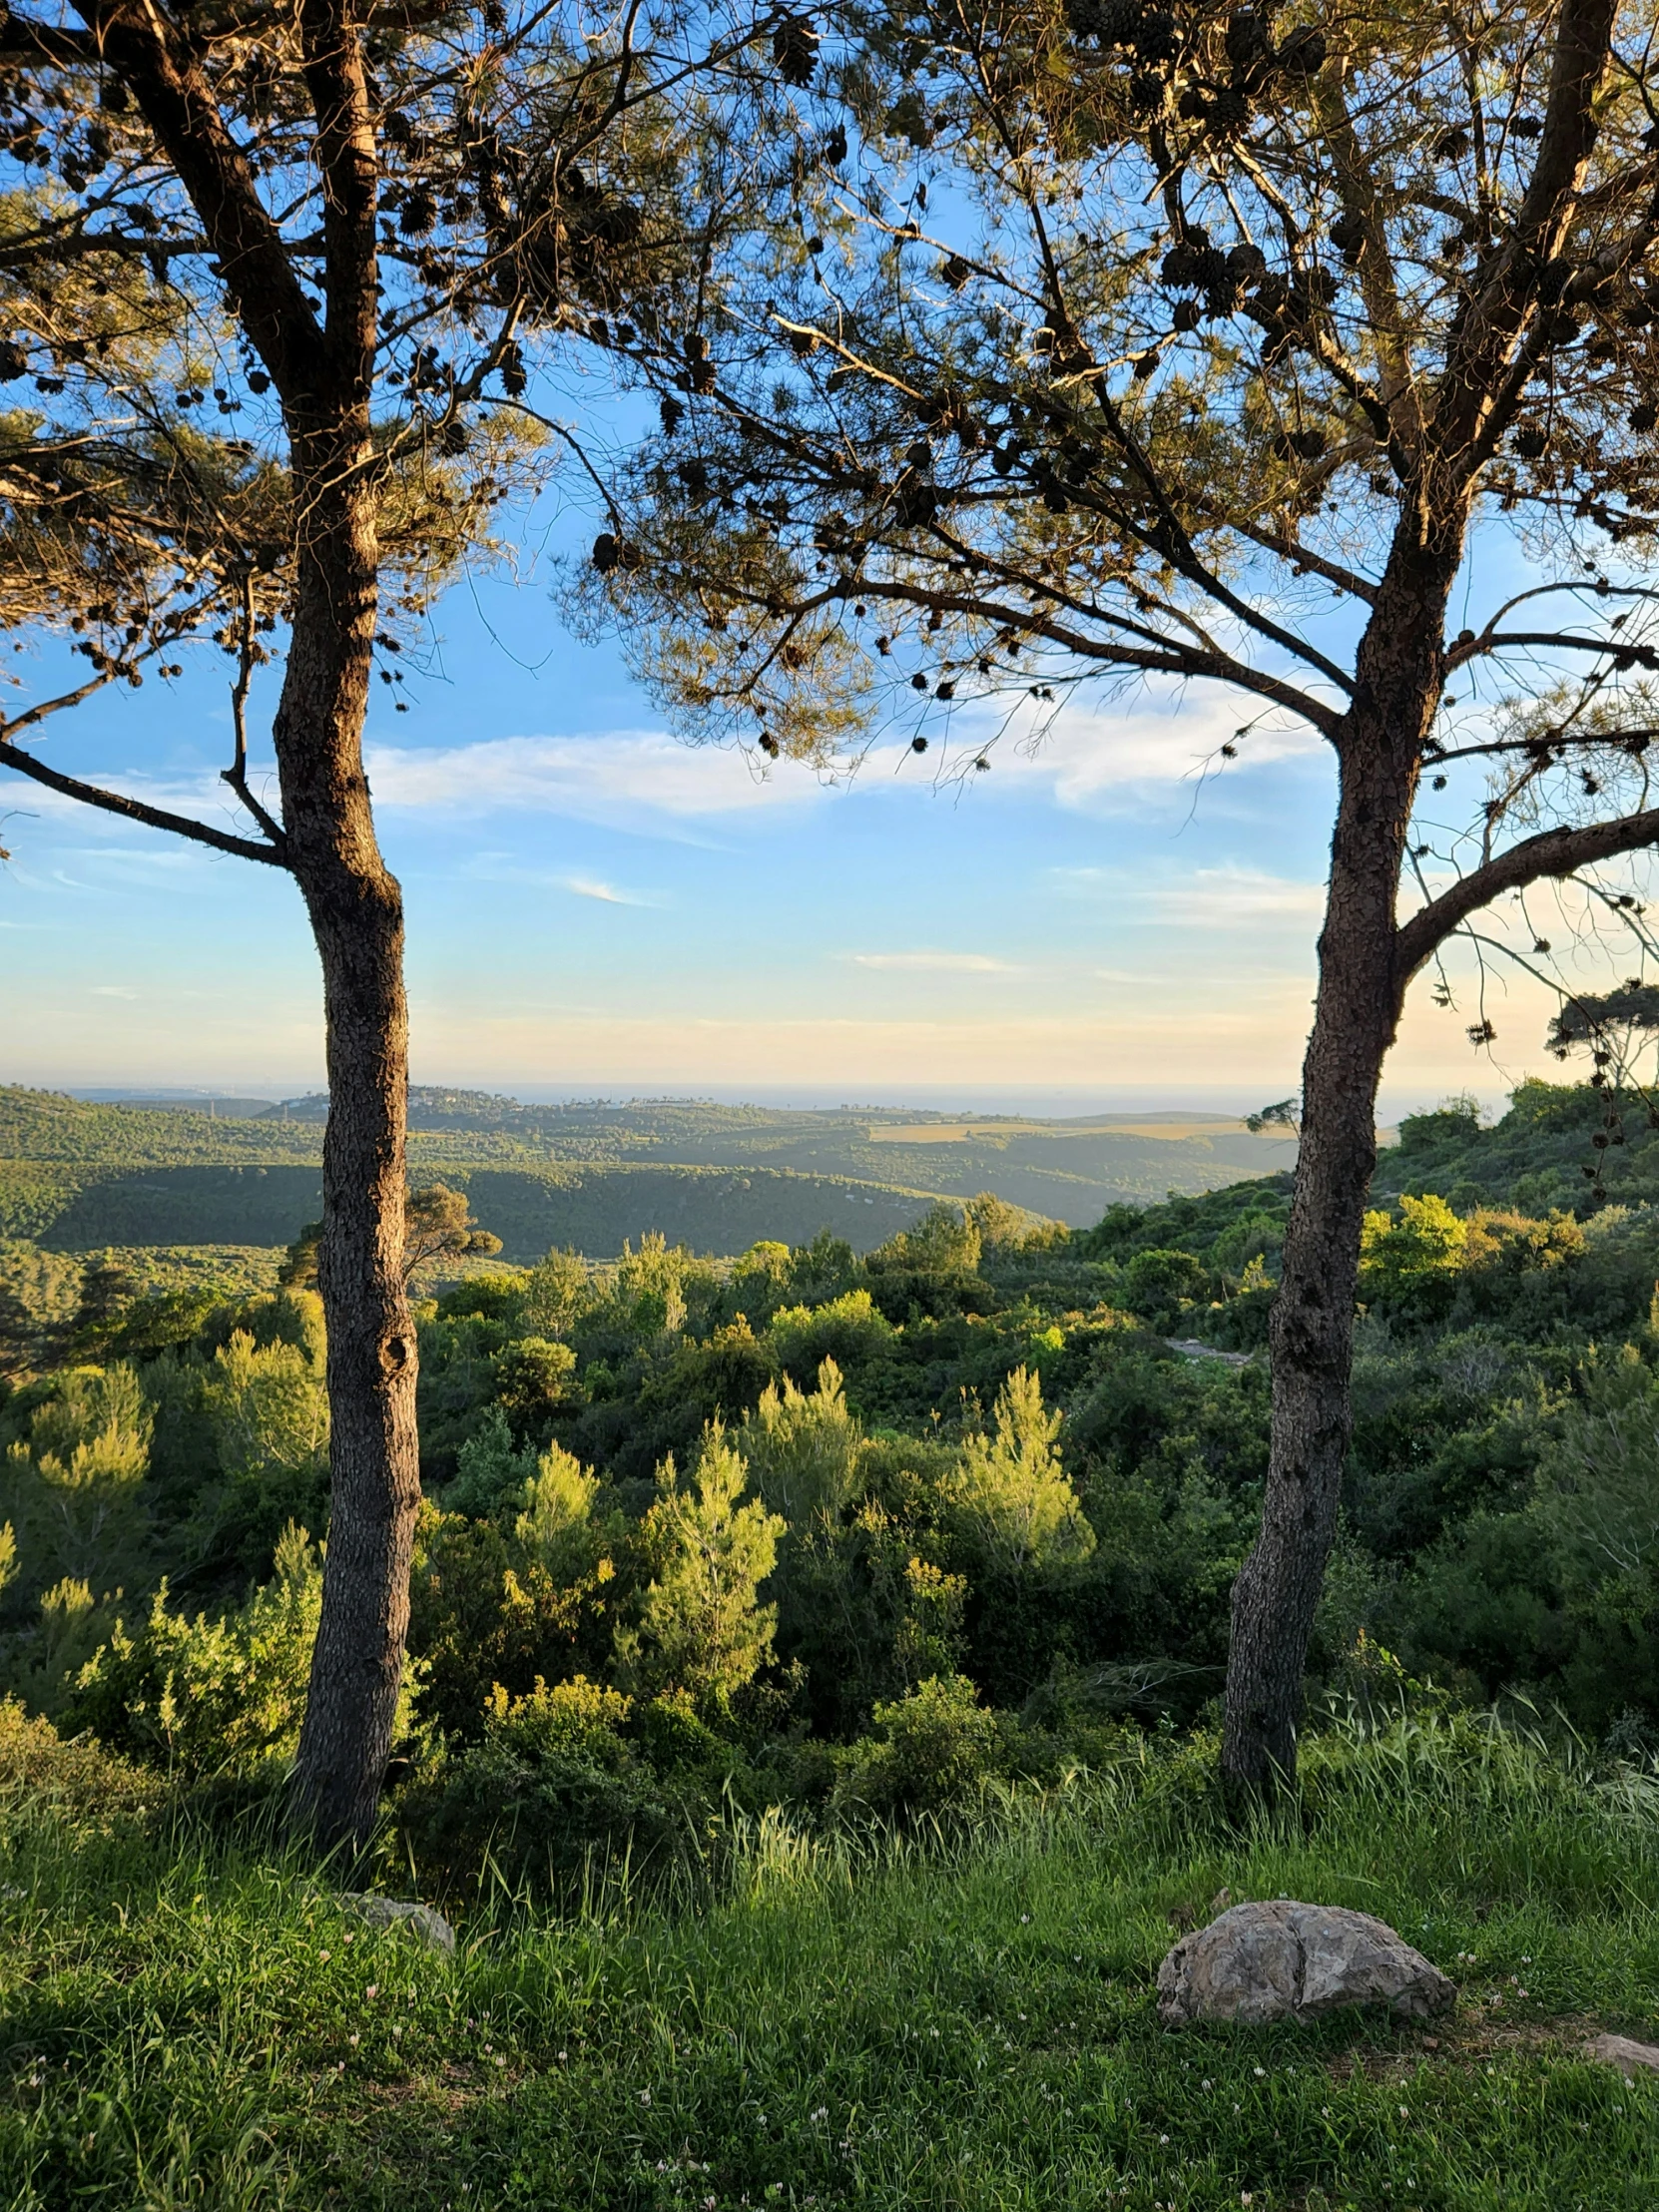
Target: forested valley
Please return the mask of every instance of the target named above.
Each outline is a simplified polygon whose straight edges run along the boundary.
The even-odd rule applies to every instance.
[[[530,1105],[490,1094],[416,1085],[409,1090],[409,1175],[466,1189],[480,1220],[514,1261],[532,1262],[553,1243],[608,1257],[652,1227],[701,1251],[737,1252],[762,1239],[806,1241],[829,1219],[859,1251],[881,1241],[933,1196],[967,1198],[990,1186],[1009,1202],[1080,1228],[1092,1225],[1109,1202],[1152,1200],[1290,1166],[1296,1149],[1283,1128],[1254,1132],[1226,1115],[1088,1116],[1064,1122],[880,1108],[795,1111],[672,1099]],[[194,1102],[105,1102],[0,1086],[0,1238],[17,1237],[63,1252],[113,1246],[283,1245],[319,1210],[326,1094],[279,1102],[226,1099],[224,1114]]]
[[[1267,1448],[1266,1327],[1291,1180],[1281,1173],[1141,1208],[1119,1203],[1087,1231],[1038,1220],[994,1197],[935,1202],[861,1257],[834,1229],[713,1260],[654,1235],[606,1262],[555,1249],[533,1267],[435,1254],[418,1308],[423,1497],[391,1825],[433,1893],[462,1899],[504,1872],[558,1894],[604,1854],[670,1858],[726,1805],[907,1820],[972,1803],[991,1779],[1045,1783],[1212,1725],[1226,1657],[1229,1589],[1255,1529]],[[1593,1194],[1585,1167],[1608,1111],[1599,1090],[1529,1082],[1490,1128],[1464,1103],[1408,1118],[1385,1153],[1366,1232],[1356,1422],[1341,1534],[1310,1664],[1311,1727],[1358,1701],[1474,1709],[1505,1699],[1609,1769],[1659,1752],[1653,1491],[1659,1422],[1659,1138],[1634,1132]],[[0,1687],[70,1735],[86,1732],[141,1767],[247,1795],[276,1784],[298,1728],[327,1532],[327,1418],[313,1251],[300,1240],[240,1293],[210,1273],[142,1283],[121,1260],[8,1249],[9,1380],[0,1415],[0,1524],[7,1526]]]

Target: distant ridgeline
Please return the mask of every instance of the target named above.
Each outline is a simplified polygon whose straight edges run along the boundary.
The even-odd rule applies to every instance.
[[[0,1238],[27,1238],[49,1251],[159,1245],[278,1246],[320,1211],[320,1125],[101,1106],[13,1089],[0,1091]],[[531,1262],[556,1244],[607,1257],[653,1229],[696,1250],[735,1253],[765,1239],[805,1244],[828,1224],[861,1253],[912,1220],[933,1194],[911,1188],[760,1167],[741,1170],[615,1161],[601,1165],[537,1163],[528,1149],[464,1135],[460,1144],[423,1134],[410,1141],[410,1174],[418,1181],[441,1179],[468,1192],[476,1220],[502,1238],[505,1259]],[[513,1169],[480,1164],[483,1159],[516,1154],[526,1163]]]
[[[967,1198],[987,1189],[1031,1213],[1085,1227],[1115,1201],[1141,1203],[1284,1170],[1295,1150],[1285,1138],[1260,1138],[1223,1118],[1126,1117],[1044,1122],[943,1117],[884,1109],[791,1112],[674,1099],[530,1106],[488,1094],[420,1086],[410,1092],[410,1178],[466,1188],[478,1223],[503,1239],[505,1259],[531,1261],[556,1243],[607,1258],[651,1229],[699,1251],[733,1255],[764,1239],[803,1244],[828,1226],[861,1252],[881,1243],[935,1197]],[[116,1245],[282,1245],[319,1212],[322,1096],[216,1115],[175,1103],[101,1104],[16,1087],[0,1089],[0,1234],[64,1252]]]
[[[1197,1251],[1236,1218],[1282,1201],[1295,1144],[1251,1135],[1235,1122],[1165,1116],[1044,1122],[933,1116],[883,1109],[797,1112],[679,1100],[528,1106],[482,1093],[423,1088],[411,1091],[410,1177],[466,1188],[478,1222],[502,1238],[506,1260],[528,1262],[558,1243],[604,1258],[653,1229],[698,1251],[732,1255],[763,1239],[802,1244],[828,1225],[861,1253],[881,1243],[934,1197],[967,1198],[986,1189],[1029,1212],[1089,1230],[1115,1250],[1156,1243]],[[323,1098],[215,1118],[187,1107],[90,1103],[51,1093],[0,1086],[0,1235],[61,1252],[138,1245],[280,1246],[319,1211]],[[1374,1200],[1432,1190],[1460,1209],[1501,1204],[1535,1215],[1612,1203],[1659,1202],[1659,1138],[1640,1099],[1613,1103],[1583,1086],[1523,1083],[1500,1121],[1485,1129],[1469,1101],[1406,1118],[1379,1161]]]

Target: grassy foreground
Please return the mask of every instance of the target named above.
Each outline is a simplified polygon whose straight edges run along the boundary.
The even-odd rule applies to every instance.
[[[0,1809],[0,2199],[6,2207],[769,2207],[1015,2208],[1478,2208],[1546,2212],[1659,2206],[1659,2078],[1634,2084],[1580,2054],[1592,2028],[1659,2034],[1659,1810],[1650,1783],[1574,1781],[1528,1744],[1465,1722],[1314,1747],[1302,1820],[1229,1838],[1205,1809],[1195,1757],[1178,1753],[1041,1807],[1001,1807],[954,1847],[811,1845],[771,1822],[734,1839],[709,1896],[605,1908],[559,1923],[510,1904],[466,1922],[455,1962],[353,1926],[303,1872],[153,1813],[123,1813],[108,1790],[15,1784]],[[1162,2032],[1151,1984],[1177,1916],[1203,1915],[1223,1885],[1238,1899],[1286,1894],[1361,1907],[1389,1921],[1461,1982],[1457,2015],[1429,2031],[1349,2014],[1315,2029]]]

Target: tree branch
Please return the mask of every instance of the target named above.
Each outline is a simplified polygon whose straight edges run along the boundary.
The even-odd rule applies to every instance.
[[[1402,994],[1406,984],[1440,944],[1470,916],[1504,892],[1542,879],[1564,877],[1587,865],[1659,843],[1659,809],[1648,809],[1636,814],[1581,828],[1557,828],[1517,842],[1470,872],[1395,929],[1393,967],[1396,991]]]
[[[219,103],[196,63],[180,51],[161,14],[129,0],[73,0],[107,62],[113,64],[134,94],[205,226],[240,317],[287,405],[308,405],[324,365],[324,341],[277,227],[260,196],[246,156],[227,128]]]
[[[69,28],[37,22],[10,9],[0,21],[0,57],[44,64],[57,69],[83,69],[96,66],[101,56],[95,39]]]
[[[1232,530],[1249,542],[1330,582],[1335,588],[1369,605],[1376,605],[1379,587],[1374,581],[1330,559],[1298,541],[1227,512],[1220,505],[1201,498],[1194,502],[1202,511],[1212,514],[1220,527]]]
[[[65,797],[128,820],[171,832],[236,856],[279,867],[286,865],[278,846],[245,838],[61,774],[8,741],[0,741],[0,768],[10,769]]]
[[[248,781],[247,705],[256,659],[256,614],[252,571],[245,571],[240,583],[242,623],[238,676],[232,688],[234,744],[233,765],[220,776],[256,820],[277,852],[284,851],[285,831],[253,793]]]
[[[1596,638],[1579,636],[1571,633],[1484,633],[1471,645],[1446,655],[1447,674],[1467,660],[1513,648],[1543,648],[1623,657],[1628,663],[1652,670],[1659,669],[1659,648],[1622,640],[1616,636]]]
[[[1431,414],[1441,452],[1458,458],[1466,469],[1485,457],[1479,445],[1483,430],[1489,440],[1504,411],[1494,406],[1512,344],[1537,296],[1537,270],[1555,254],[1570,215],[1574,191],[1594,137],[1592,105],[1609,57],[1617,0],[1581,0],[1559,11],[1542,132],[1532,173],[1506,242],[1453,332]]]
[[[1577,733],[1561,727],[1547,737],[1526,736],[1434,751],[1427,759],[1435,769],[1449,762],[1523,754],[1542,748],[1553,754],[1568,747],[1582,747],[1588,750],[1632,749],[1639,739],[1645,747],[1659,741],[1659,727],[1628,728],[1612,739],[1597,729]]]

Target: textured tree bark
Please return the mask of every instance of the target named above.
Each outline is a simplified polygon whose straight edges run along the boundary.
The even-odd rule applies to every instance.
[[[419,1487],[415,1408],[416,1345],[403,1280],[407,1035],[401,894],[378,849],[360,752],[377,605],[375,509],[362,424],[353,435],[305,440],[300,497],[303,535],[291,648],[275,733],[290,864],[304,896],[323,971],[330,1104],[324,1144],[323,1220],[317,1279],[326,1317],[332,1505],[321,1612],[293,1786],[292,1818],[325,1846],[366,1836],[391,1745],[407,1628],[409,1564]]]
[[[419,1496],[415,1339],[404,1284],[407,1034],[401,894],[378,849],[361,753],[378,607],[378,498],[370,415],[378,330],[375,216],[378,161],[359,21],[351,0],[299,0],[306,80],[314,111],[325,253],[326,319],[319,327],[265,232],[231,270],[245,323],[257,330],[280,393],[288,433],[296,567],[289,654],[274,734],[282,797],[285,855],[306,903],[323,973],[329,1094],[318,1281],[326,1322],[332,1506],[321,1609],[289,1808],[291,1824],[325,1847],[361,1842],[370,1830],[392,1740],[405,1651],[410,1555]]]
[[[1460,521],[1434,546],[1397,548],[1357,657],[1357,690],[1337,737],[1341,788],[1319,964],[1316,1016],[1305,1060],[1301,1142],[1279,1294],[1271,1322],[1272,1409],[1270,1465],[1260,1534],[1235,1584],[1222,1761],[1224,1781],[1235,1800],[1259,1798],[1294,1776],[1307,1651],[1335,1529],[1351,1425],[1350,1382],[1361,1228],[1376,1157],[1376,1100],[1382,1063],[1396,1031],[1405,979],[1396,957],[1395,906],[1421,753],[1441,687],[1443,615],[1463,536]]]
[[[237,317],[277,389],[287,436],[296,569],[289,652],[274,734],[284,818],[271,849],[214,833],[206,840],[289,867],[305,901],[323,971],[330,1108],[325,1136],[319,1286],[327,1323],[332,1502],[322,1604],[290,1808],[294,1822],[328,1846],[367,1835],[388,1758],[403,1667],[412,1532],[419,1498],[414,1336],[403,1282],[407,1037],[401,892],[378,850],[361,748],[378,606],[378,489],[370,410],[378,342],[376,108],[362,52],[367,18],[358,0],[296,0],[304,78],[315,121],[313,157],[324,249],[320,280],[307,249],[304,283],[190,30],[143,0],[75,0],[99,53],[135,95],[200,217]],[[320,312],[305,286],[319,282],[327,305]]]

